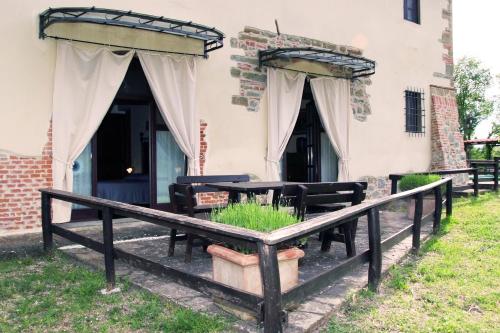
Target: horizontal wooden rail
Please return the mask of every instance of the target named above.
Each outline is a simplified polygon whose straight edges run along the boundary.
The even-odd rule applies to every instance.
[[[126,217],[134,218],[144,221],[171,228],[176,228],[218,240],[225,241],[235,241],[241,244],[252,248],[256,248],[255,243],[261,240],[265,237],[264,233],[229,225],[214,222],[172,213],[104,199],[88,196],[81,195],[69,192],[51,189],[41,189],[40,192],[51,198],[102,210],[106,208],[112,209],[114,214]]]
[[[444,185],[451,182],[451,178],[445,178],[424,186],[416,188],[412,190],[398,193],[369,202],[366,202],[340,210],[322,215],[305,221],[282,228],[265,235],[264,242],[270,245],[274,245],[300,238],[344,223],[350,219],[366,215],[369,210],[373,208],[380,207],[394,201],[413,197],[417,194],[432,191],[435,187]]]
[[[128,252],[115,247],[116,258],[121,260],[130,265],[158,276],[170,279],[181,285],[194,289],[200,292],[234,304],[243,308],[250,312],[254,312],[257,317],[260,316],[258,309],[263,300],[261,296],[256,295],[235,289],[202,276],[197,275],[167,266]]]
[[[93,250],[102,254],[104,254],[104,246],[102,242],[97,241],[85,236],[83,236],[73,231],[69,230],[65,228],[61,225],[52,225],[52,231],[53,233],[69,240],[72,242],[82,245]]]
[[[301,304],[299,303],[312,294],[323,289],[333,283],[336,279],[340,278],[357,267],[370,261],[370,251],[368,250],[348,259],[344,262],[327,271],[321,273],[305,281],[284,293],[283,296],[283,304],[288,307],[291,306],[297,306]]]
[[[475,169],[476,168],[461,168],[457,169],[440,170],[430,171],[419,172],[403,173],[398,173],[390,174],[389,177],[391,179],[398,179],[398,180],[405,176],[410,175],[416,174],[423,175],[427,174],[448,175],[456,174],[469,173],[473,173]]]
[[[495,156],[494,160],[483,160],[485,161],[478,160],[470,161],[470,165],[474,168],[478,169],[478,173],[482,175],[491,175],[493,179],[493,190],[498,192],[499,187],[500,165],[500,158]]]
[[[427,175],[431,174],[444,175],[449,175],[462,174],[464,173],[473,175],[473,184],[474,196],[479,196],[479,173],[477,168],[471,168],[464,168],[454,169],[440,170],[420,172],[404,173],[398,173],[390,174],[389,178],[391,181],[391,194],[397,193],[398,185],[398,181],[405,176],[410,175],[418,174],[419,175]]]
[[[500,157],[496,157],[492,160],[468,160],[467,162],[470,164],[476,164],[481,165],[494,166],[495,163],[499,163],[500,161]]]

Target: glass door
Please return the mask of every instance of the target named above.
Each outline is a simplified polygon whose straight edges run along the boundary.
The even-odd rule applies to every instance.
[[[151,180],[152,187],[151,191],[152,205],[156,209],[169,210],[170,206],[169,185],[175,182],[178,176],[182,176],[186,174],[186,159],[184,154],[179,147],[164,121],[160,113],[155,107],[152,113],[154,116],[151,123],[153,123],[151,136],[152,138],[151,153],[152,159],[151,168],[152,182]]]
[[[321,161],[320,165],[321,169],[321,182],[336,182],[338,178],[338,158],[326,133],[321,131],[320,140],[320,151]]]
[[[73,192],[79,194],[89,196],[94,196],[95,194],[95,162],[95,154],[93,154],[96,142],[95,136],[87,145],[75,161],[73,165]],[[77,220],[88,219],[97,217],[97,212],[94,210],[82,205],[74,204],[72,206],[72,220]]]

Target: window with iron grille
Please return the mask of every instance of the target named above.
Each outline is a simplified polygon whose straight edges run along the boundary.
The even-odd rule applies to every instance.
[[[404,0],[404,19],[415,23],[420,24],[420,0]]]
[[[425,121],[424,98],[424,93],[422,90],[412,89],[407,89],[405,92],[405,107],[406,123],[405,128],[407,133],[424,134],[425,132]]]

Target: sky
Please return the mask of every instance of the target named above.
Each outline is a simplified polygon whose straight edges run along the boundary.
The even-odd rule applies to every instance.
[[[500,0],[453,0],[453,28],[454,58],[456,63],[461,58],[465,56],[477,58],[483,63],[484,67],[489,68],[491,72],[494,76],[500,73],[500,43],[498,37],[498,33],[500,33],[500,20],[498,16],[500,12]],[[475,136],[478,138],[486,138],[491,127],[491,119],[481,123],[476,130]],[[500,86],[497,85],[488,91],[490,96],[500,95]]]

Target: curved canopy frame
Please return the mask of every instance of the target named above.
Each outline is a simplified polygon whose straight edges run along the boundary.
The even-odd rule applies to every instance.
[[[210,27],[196,23],[177,20],[163,17],[137,13],[130,11],[125,11],[110,9],[91,7],[62,7],[60,8],[49,8],[39,15],[40,20],[39,25],[39,39],[47,38],[68,39],[63,37],[47,34],[46,29],[55,23],[83,23],[100,24],[110,26],[116,26],[149,31],[159,33],[170,34],[192,38],[204,41],[204,53],[202,56],[207,57],[207,53],[223,47],[224,34],[219,30],[214,27]],[[92,41],[81,40],[77,41],[94,44],[103,44]],[[167,52],[167,51],[144,49],[148,51]],[[128,47],[121,45],[111,45],[109,46]]]
[[[327,49],[311,47],[307,47],[305,48],[278,48],[259,51],[259,66],[264,66],[277,67],[271,62],[275,60],[282,60],[299,59],[328,64],[345,68],[351,70],[352,78],[356,78],[375,74],[375,61],[365,58],[337,52]],[[323,76],[323,74],[317,74]]]

